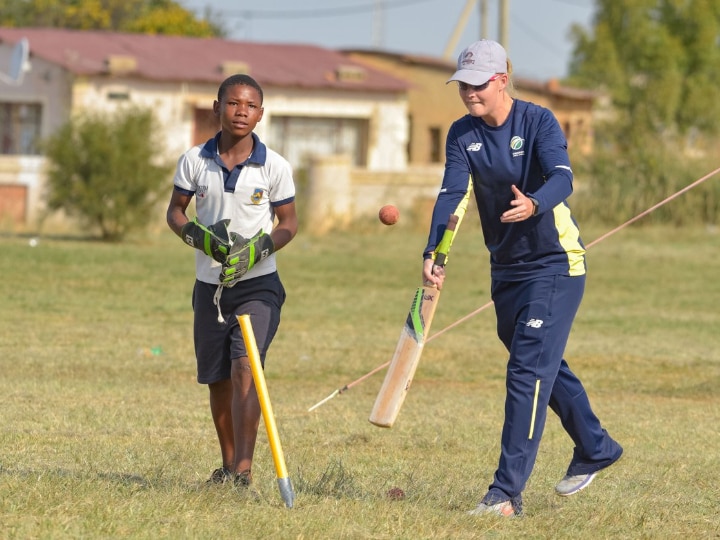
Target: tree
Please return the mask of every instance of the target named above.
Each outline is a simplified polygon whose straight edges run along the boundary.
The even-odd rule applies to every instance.
[[[206,19],[197,19],[192,12],[185,9],[173,0],[27,0],[20,2],[16,0],[0,0],[0,26],[19,27],[25,26],[44,27],[57,27],[84,30],[108,30],[150,34],[179,35],[201,37],[222,37],[225,33],[220,23],[211,12],[206,12]]]
[[[578,160],[576,170],[591,177],[589,195],[582,203],[588,215],[615,222],[631,217],[670,195],[707,172],[720,144],[720,101],[716,96],[720,81],[720,5],[717,0],[597,0],[592,30],[576,26],[571,30],[574,47],[567,84],[595,89],[609,98],[610,103],[603,120],[595,123],[596,152],[590,160]],[[652,219],[681,224],[694,221],[717,224],[720,219],[720,188],[708,183],[672,205],[653,213]]]
[[[162,138],[157,134],[152,111],[135,108],[118,111],[111,116],[102,116],[98,113],[87,113],[70,120],[43,143],[49,162],[47,206],[52,210],[64,209],[69,215],[78,217],[88,225],[97,228],[104,240],[121,241],[129,231],[145,229],[156,213],[156,206],[161,196],[166,194],[168,181],[174,166],[157,161],[164,153],[157,143]]]
[[[615,125],[621,127],[625,136],[623,145],[627,146],[628,139],[640,142],[648,135],[678,142],[677,137],[684,137],[684,145],[692,144],[697,134],[716,135],[720,132],[720,101],[715,97],[720,81],[720,3],[714,0],[598,0],[592,33],[578,26],[573,28],[572,35],[575,45],[570,67],[569,83],[583,87],[604,89],[610,96],[617,115]]]

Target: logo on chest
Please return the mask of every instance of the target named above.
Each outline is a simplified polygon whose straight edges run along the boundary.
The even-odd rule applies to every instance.
[[[519,136],[513,136],[510,142],[510,147],[512,151],[512,157],[518,157],[523,156],[525,153],[523,149],[524,145],[524,139]]]
[[[260,188],[255,188],[250,198],[252,203],[252,204],[257,205],[262,201],[264,190]]]
[[[206,197],[205,196],[207,195],[208,187],[207,185],[199,185],[197,188],[196,192],[196,196],[201,199]]]

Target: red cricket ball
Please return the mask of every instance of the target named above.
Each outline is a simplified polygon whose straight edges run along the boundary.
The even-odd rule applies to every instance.
[[[379,211],[379,218],[382,223],[386,225],[392,225],[396,223],[399,219],[399,210],[393,204],[389,204],[382,207]]]

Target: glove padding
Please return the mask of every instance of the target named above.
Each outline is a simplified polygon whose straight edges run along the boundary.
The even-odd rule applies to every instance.
[[[231,247],[225,262],[223,264],[219,279],[222,285],[226,287],[232,287],[251,269],[259,262],[265,259],[273,253],[275,249],[274,244],[269,234],[265,233],[261,230],[251,238],[247,239],[235,233],[231,233]]]
[[[228,230],[230,219],[225,219],[207,227],[198,222],[196,217],[183,226],[181,230],[181,237],[185,243],[203,252],[218,262],[225,263],[231,244],[230,234]]]

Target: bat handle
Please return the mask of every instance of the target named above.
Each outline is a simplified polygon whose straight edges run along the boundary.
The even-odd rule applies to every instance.
[[[447,252],[449,251],[456,228],[459,222],[459,217],[455,214],[451,214],[447,223],[445,231],[436,251],[434,266],[437,267],[444,267],[447,257]]]

